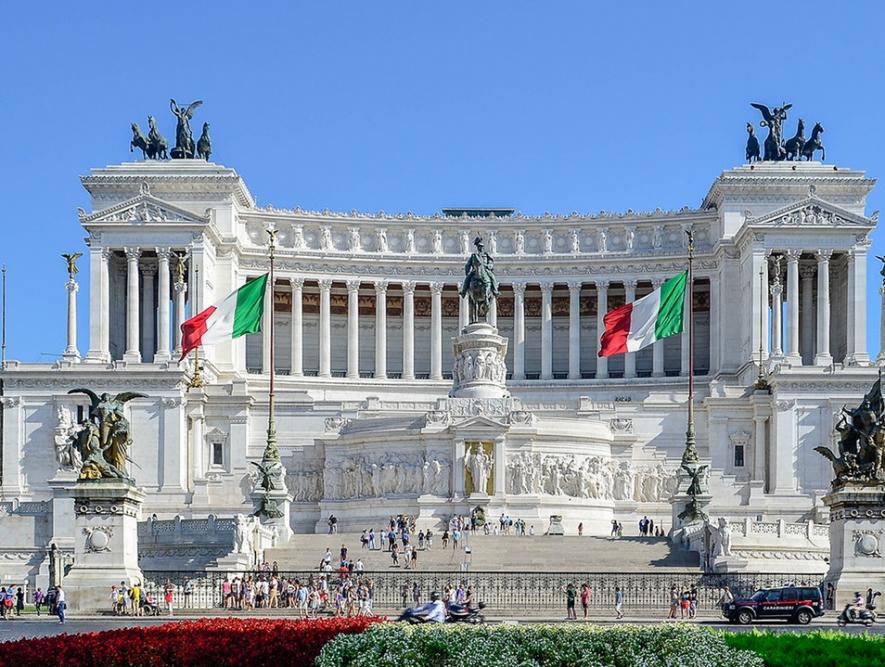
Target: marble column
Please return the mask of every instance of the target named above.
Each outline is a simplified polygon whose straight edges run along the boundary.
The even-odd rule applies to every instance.
[[[170,360],[170,322],[169,318],[170,312],[170,266],[169,262],[171,255],[170,247],[158,247],[154,249],[157,253],[158,263],[157,317],[157,345],[154,362],[165,362]]]
[[[652,346],[653,352],[652,377],[664,377],[665,373],[664,368],[664,354],[663,339],[654,342]],[[660,288],[663,282],[662,279],[656,278],[651,281],[653,290]]]
[[[799,343],[799,307],[800,303],[799,292],[799,259],[801,252],[797,250],[787,250],[785,254],[787,259],[787,308],[788,312],[787,339],[787,359],[791,365],[801,365],[802,361]]]
[[[514,316],[513,339],[513,371],[512,378],[515,380],[525,380],[525,321],[524,298],[526,286],[524,283],[513,283],[512,287],[514,295]]]
[[[67,344],[62,357],[66,362],[76,363],[80,361],[80,355],[77,346],[77,294],[79,287],[76,281],[72,277],[66,284],[66,289],[68,294],[67,303]]]
[[[466,296],[459,296],[459,333],[467,326],[469,317],[469,304]]]
[[[771,356],[776,359],[783,358],[782,339],[782,297],[783,289],[780,272],[780,262],[776,260],[773,264],[773,271],[770,283],[769,290],[771,298]]]
[[[346,284],[348,292],[347,323],[347,378],[359,378],[359,296],[360,280],[348,280]]]
[[[801,265],[799,269],[800,279],[801,317],[800,332],[800,347],[803,366],[813,364],[815,338],[814,317],[813,280],[817,272],[813,265]]]
[[[628,352],[625,354],[624,369],[624,378],[636,378],[636,352]],[[636,290],[637,280],[624,280],[625,294],[625,303],[631,303],[636,300]]]
[[[598,299],[597,304],[597,350],[600,350],[600,340],[605,327],[604,324],[604,318],[608,311],[608,293],[609,281],[599,280],[596,285]],[[609,377],[608,368],[608,358],[597,356],[596,363],[596,379],[604,379]]]
[[[582,281],[572,281],[568,283],[569,293],[569,366],[568,379],[581,379],[580,348],[580,297]]]
[[[331,309],[330,307],[332,279],[319,279],[320,299],[319,338],[319,376],[325,378],[331,378]]]
[[[866,327],[867,323],[866,290],[867,248],[864,244],[850,249],[848,257],[848,291],[847,295],[848,305],[847,311],[848,323],[846,362],[851,365],[859,365],[864,366],[869,364],[869,355],[867,350]]]
[[[832,358],[830,350],[830,306],[829,283],[829,260],[832,254],[832,250],[818,250],[817,255],[817,287],[818,291],[817,308],[817,341],[814,366],[828,366],[832,364]]]
[[[552,332],[552,299],[553,283],[541,283],[542,300],[541,319],[541,372],[540,379],[545,380],[549,380],[553,379],[552,364],[553,345]]]
[[[709,334],[710,338],[709,343],[710,357],[709,366],[710,368],[709,375],[713,376],[719,369],[721,365],[721,325],[720,302],[720,282],[719,275],[713,274],[710,278],[710,323]]]
[[[880,297],[881,295],[880,310],[880,350],[876,359],[877,365],[881,366],[885,366],[885,279],[879,289]]]
[[[185,305],[187,290],[187,284],[183,279],[178,279],[174,284],[173,288],[174,296],[174,313],[175,317],[174,330],[174,339],[175,347],[173,355],[176,360],[180,359],[182,351],[182,335],[180,327],[185,320]]]
[[[376,321],[375,322],[375,359],[374,378],[387,378],[387,345],[386,296],[388,284],[388,280],[380,280],[375,282],[375,291],[376,295],[375,310]]]
[[[85,358],[85,362],[100,362],[109,360],[107,338],[102,335],[109,317],[107,287],[107,268],[109,255],[103,247],[99,246],[92,240],[89,252],[90,270],[90,299],[89,324],[90,328],[89,343],[89,349]]]
[[[415,281],[406,281],[402,283],[403,299],[403,349],[402,378],[406,380],[414,380],[415,376],[414,369],[414,299]]]
[[[113,251],[109,248],[102,248],[102,265],[101,276],[102,286],[100,292],[100,309],[103,314],[100,325],[102,360],[107,361],[111,360],[110,346],[110,259],[113,255]]]
[[[765,447],[767,427],[767,416],[756,415],[753,417],[754,423],[753,472],[753,479],[759,481],[765,482],[767,477],[766,472],[766,466]]]
[[[303,278],[291,278],[290,282],[291,292],[291,330],[290,335],[291,359],[290,377],[303,377],[303,288],[304,282]]]
[[[141,248],[129,247],[125,249],[127,261],[127,298],[126,321],[127,343],[124,359],[125,362],[137,363],[141,362],[139,326],[139,261],[141,254]]]
[[[141,264],[142,282],[142,320],[141,324],[142,342],[142,357],[145,362],[152,362],[155,350],[154,317],[155,313],[154,296],[154,281],[156,274],[156,267],[152,264],[145,263]]]
[[[443,288],[443,283],[437,282],[430,283],[431,297],[431,368],[430,379],[434,380],[438,380],[442,379],[442,312],[441,297]]]
[[[269,283],[265,290],[261,324],[262,346],[262,374],[271,374],[271,340],[270,342],[271,319],[274,315],[273,311],[274,307],[273,296],[274,286]]]

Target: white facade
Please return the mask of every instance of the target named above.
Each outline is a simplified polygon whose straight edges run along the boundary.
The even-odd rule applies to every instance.
[[[685,442],[688,361],[687,335],[671,337],[635,354],[604,359],[595,356],[604,312],[651,289],[687,266],[686,230],[693,230],[696,245],[694,299],[698,449],[712,466],[712,513],[740,519],[801,521],[811,519],[832,475],[827,461],[812,449],[830,443],[835,412],[864,394],[877,370],[870,367],[866,334],[867,251],[877,215],[866,216],[865,199],[875,183],[861,172],[817,163],[756,163],[722,172],[699,208],[665,212],[527,217],[507,212],[431,216],[322,212],[257,207],[243,180],[231,169],[195,160],[129,163],[93,170],[82,182],[92,197],[92,212],[79,215],[88,236],[88,269],[79,274],[90,282],[89,336],[80,358],[74,339],[56,365],[9,362],[4,378],[0,507],[6,561],[37,568],[47,543],[58,540],[51,515],[51,480],[59,475],[53,438],[57,407],[84,405],[66,391],[83,385],[101,391],[139,390],[150,397],[129,402],[135,438],[133,475],[146,494],[144,512],[161,518],[223,516],[251,510],[250,460],[259,461],[265,440],[269,354],[267,333],[204,349],[206,388],[188,391],[186,371],[176,363],[179,321],[268,270],[265,227],[280,230],[273,315],[276,327],[277,437],[293,494],[292,521],[295,532],[309,531],[331,511],[352,527],[404,510],[432,518],[474,506],[465,496],[464,450],[473,442],[493,443],[490,510],[535,517],[564,513],[566,525],[648,515],[669,524],[668,491]],[[507,387],[513,399],[484,407],[451,399],[452,340],[466,321],[466,304],[456,294],[473,237],[483,236],[503,290],[490,320],[507,340]],[[772,393],[754,391],[760,344]],[[372,465],[390,465],[391,482],[372,481]],[[605,488],[581,490],[576,465]],[[185,281],[178,279],[176,252],[188,254]],[[525,481],[531,463],[542,469],[531,484]],[[352,483],[333,479],[349,467]],[[438,470],[425,482],[425,463]]]

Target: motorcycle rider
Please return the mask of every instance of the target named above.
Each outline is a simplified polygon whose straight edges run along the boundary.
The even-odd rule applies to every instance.
[[[444,623],[446,618],[446,612],[444,604],[439,593],[435,591],[430,596],[431,601],[415,610],[416,613],[424,616],[426,622],[433,622]]]
[[[848,611],[851,620],[853,621],[861,618],[861,613],[866,610],[864,598],[860,592],[855,592],[853,604]]]

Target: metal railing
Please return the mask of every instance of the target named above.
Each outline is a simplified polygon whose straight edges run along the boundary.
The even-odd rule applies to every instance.
[[[424,601],[432,591],[443,592],[446,588],[460,585],[473,587],[473,600],[485,602],[491,613],[501,615],[524,615],[564,610],[568,583],[574,584],[579,594],[582,584],[587,583],[591,589],[589,605],[592,609],[612,608],[616,586],[625,592],[625,608],[660,611],[663,615],[669,609],[672,586],[680,593],[696,586],[700,611],[715,611],[724,586],[728,586],[736,597],[746,597],[761,588],[781,586],[790,583],[799,586],[822,586],[820,576],[789,573],[733,573],[729,574],[659,573],[564,572],[559,573],[519,572],[436,572],[420,571],[380,571],[349,575],[353,579],[371,580],[374,586],[374,608],[382,610],[396,610],[412,604],[412,587],[417,582]],[[198,609],[223,608],[223,582],[247,578],[256,581],[263,577],[269,579],[272,573],[262,572],[145,571],[145,589],[161,602],[166,586],[172,586],[174,606]],[[277,575],[280,581],[293,580],[317,585],[321,573],[316,571],[280,571]],[[326,574],[332,596],[344,580],[337,572]],[[191,595],[187,601],[184,594],[185,576],[190,582]]]

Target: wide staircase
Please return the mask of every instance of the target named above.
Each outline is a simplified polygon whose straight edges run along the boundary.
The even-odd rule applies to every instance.
[[[419,550],[417,562],[418,571],[461,571],[466,566],[470,571],[549,572],[601,572],[646,573],[653,571],[697,571],[699,564],[698,554],[672,547],[665,538],[637,537],[608,538],[583,536],[544,536],[486,535],[478,533],[468,536],[461,548],[454,550],[451,541],[447,549],[443,549],[440,534],[435,535],[433,547]],[[329,535],[306,534],[293,536],[287,545],[267,550],[264,557],[270,562],[276,561],[282,571],[317,571],[327,547],[333,553],[333,567],[337,567],[342,544],[348,548],[348,558],[354,561],[361,559],[365,570],[377,572],[403,570],[406,560],[401,552],[398,567],[394,568],[389,551],[362,549],[359,532]]]

